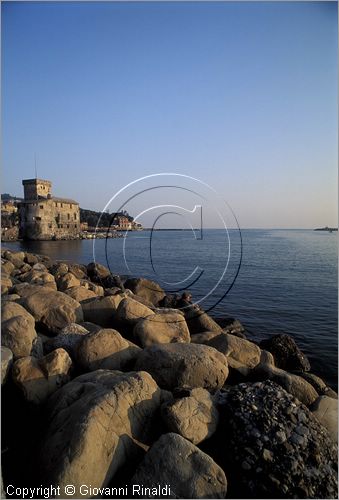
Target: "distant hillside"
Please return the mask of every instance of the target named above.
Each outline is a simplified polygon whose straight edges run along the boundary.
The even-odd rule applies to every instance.
[[[19,197],[11,195],[8,193],[2,193],[1,196],[1,201],[21,201],[24,199]]]
[[[106,213],[80,208],[80,223],[87,222],[89,227],[96,227],[98,224],[98,227],[108,227],[112,224],[112,220],[113,216],[118,216],[118,215],[127,217],[130,222],[133,222],[133,217],[126,212],[125,211],[116,213]],[[99,221],[100,218],[100,223]]]

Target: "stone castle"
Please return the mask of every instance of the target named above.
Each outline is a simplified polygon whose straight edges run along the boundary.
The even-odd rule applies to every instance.
[[[78,202],[70,199],[55,197],[51,194],[52,183],[49,181],[35,178],[21,181],[24,187],[24,201],[20,203],[19,208],[20,225],[19,228],[19,237],[34,240],[45,240],[78,239],[80,232],[80,211]]]

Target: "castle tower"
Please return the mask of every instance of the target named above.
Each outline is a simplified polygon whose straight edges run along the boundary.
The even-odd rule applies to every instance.
[[[50,181],[39,179],[27,179],[22,181],[24,188],[24,197],[25,201],[31,200],[35,200],[43,198],[48,198],[51,194],[51,190],[52,184]]]

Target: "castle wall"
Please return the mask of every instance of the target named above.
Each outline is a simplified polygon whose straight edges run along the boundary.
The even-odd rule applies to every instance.
[[[24,197],[25,201],[30,200],[34,200],[40,197],[47,198],[47,196],[51,194],[51,189],[52,185],[51,182],[39,179],[29,179],[23,181],[24,191]]]
[[[36,240],[65,239],[73,239],[78,237],[80,232],[80,212],[79,205],[76,203],[55,198],[50,198],[43,200],[38,200],[34,202],[22,202],[20,209],[20,237]]]

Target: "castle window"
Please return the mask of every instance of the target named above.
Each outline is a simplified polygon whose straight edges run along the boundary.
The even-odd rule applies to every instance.
[[[67,228],[69,229],[69,224],[67,224]]]
[[[63,208],[63,203],[61,203],[61,208]]]
[[[78,214],[74,213],[74,220],[77,220],[77,215]]]
[[[70,214],[68,212],[67,217],[68,215],[68,220],[70,220]]]
[[[72,204],[70,204],[70,209],[72,209]]]
[[[50,224],[47,226],[51,229],[52,228],[52,224]]]
[[[41,217],[37,217],[35,218],[37,221],[41,221]]]
[[[40,209],[43,209],[45,207],[42,205],[40,205]]]
[[[58,226],[59,228],[63,228],[63,224],[59,224]]]

